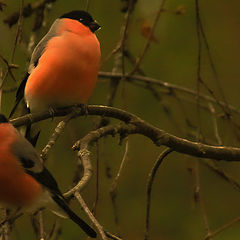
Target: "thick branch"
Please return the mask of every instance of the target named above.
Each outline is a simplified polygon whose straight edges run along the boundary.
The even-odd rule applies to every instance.
[[[217,160],[232,161],[240,161],[240,148],[231,147],[223,146],[214,146],[192,141],[172,135],[144,121],[135,115],[119,109],[112,107],[103,106],[97,105],[89,105],[87,108],[88,115],[98,115],[102,116],[116,118],[128,124],[126,125],[119,125],[109,129],[110,133],[109,134],[115,133],[119,133],[120,135],[137,134],[135,133],[141,134],[151,139],[157,146],[164,145],[172,149],[177,152],[203,158],[209,158]],[[52,116],[50,112],[47,111],[39,113],[29,114],[10,121],[16,128],[23,125],[32,123],[49,118]],[[72,107],[57,109],[54,114],[56,116],[63,116],[72,112]],[[78,115],[77,113],[76,116],[81,116],[85,114],[85,112],[81,111],[81,107]],[[96,130],[101,134],[100,129]]]

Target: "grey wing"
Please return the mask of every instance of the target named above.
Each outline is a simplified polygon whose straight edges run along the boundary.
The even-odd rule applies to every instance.
[[[12,145],[12,151],[13,153],[20,161],[25,170],[35,172],[37,173],[42,171],[43,169],[43,164],[41,159],[39,155],[35,149],[30,142],[28,142],[23,136],[22,137],[18,131],[17,133],[19,137],[17,142],[16,140]]]
[[[56,19],[54,23],[52,25],[48,32],[40,41],[35,48],[32,54],[28,70],[28,73],[31,74],[32,70],[37,66],[39,58],[40,58],[44,51],[49,40],[54,37],[58,36],[57,30],[59,23],[60,19]]]

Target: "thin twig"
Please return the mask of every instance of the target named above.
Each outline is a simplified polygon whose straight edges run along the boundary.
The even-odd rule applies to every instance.
[[[230,109],[225,99],[225,97],[219,83],[218,84],[217,77],[215,67],[212,60],[210,53],[209,48],[202,24],[199,11],[199,1],[195,0],[196,18],[196,28],[197,32],[198,48],[198,57],[197,78],[197,105],[198,113],[199,117],[198,118],[200,124],[200,118],[199,97],[199,89],[200,83],[208,92],[216,101],[216,102],[220,107],[223,111],[231,126],[232,126],[232,130],[237,139],[239,140],[240,138],[239,132],[240,126],[238,123],[233,121]],[[216,95],[212,89],[208,87],[207,83],[202,79],[201,74],[201,45],[202,45],[201,41],[201,37],[203,37],[206,47],[207,47],[208,55],[210,59],[210,63],[215,75],[215,76],[219,90],[223,98],[224,105],[221,105],[220,102],[216,96]]]
[[[10,60],[10,62],[13,62],[16,49],[16,47],[19,41],[20,37],[22,33],[23,16],[23,10],[24,4],[24,0],[21,0],[21,3],[19,11],[19,16],[17,24],[17,30],[14,44]]]
[[[211,103],[208,104],[209,108],[209,109],[212,114],[212,119],[214,130],[215,135],[218,145],[222,145],[223,144],[221,139],[219,135],[218,127],[216,117],[215,118],[216,114],[216,113],[215,109]]]
[[[197,46],[198,44],[197,51],[197,77],[196,81],[197,88],[196,103],[198,118],[198,130],[197,141],[201,140],[202,134],[201,116],[200,107],[200,100],[199,96],[200,92],[200,86],[203,82],[203,80],[201,74],[201,69],[202,49],[201,28],[200,26],[201,22],[199,8],[199,4],[198,0],[195,0],[196,25],[197,39]],[[211,234],[211,232],[209,224],[206,210],[203,198],[201,193],[200,178],[199,167],[199,163],[197,160],[195,163],[194,173],[195,181],[195,186],[194,197],[195,201],[199,203],[200,210],[203,220],[205,228],[207,235]]]
[[[203,164],[220,177],[233,187],[234,189],[240,192],[240,185],[237,180],[233,178],[230,174],[226,173],[226,171],[225,171],[219,167],[213,162],[206,159],[202,159],[204,160],[200,162]]]
[[[200,100],[199,96],[200,92],[200,83],[204,82],[203,81],[201,75],[201,61],[202,57],[201,56],[202,46],[200,30],[199,21],[199,7],[198,0],[195,0],[195,4],[196,20],[196,25],[197,39],[197,43],[198,47],[197,48],[197,71],[196,86],[197,90],[195,91],[197,92],[196,97],[196,107],[198,118],[197,116],[198,122],[198,129],[197,140],[199,140],[201,138],[202,134],[201,117],[200,106]]]
[[[166,88],[170,90],[174,90],[188,94],[193,96],[194,97],[196,96],[197,92],[191,89],[178,85],[162,81],[159,79],[157,79],[149,77],[137,75],[133,75],[129,76],[129,74],[126,74],[125,76],[127,81],[132,82],[130,81],[134,80],[142,82],[147,82],[151,84],[160,86],[164,88]],[[222,101],[218,101],[214,98],[210,96],[205,94],[199,93],[199,98],[200,98],[209,102],[217,104],[223,107],[227,106],[226,105],[226,103]],[[123,74],[119,73],[114,73],[114,74],[110,72],[99,72],[99,77],[108,78],[121,78]],[[228,105],[230,109],[231,110],[236,113],[240,114],[240,110],[237,108],[231,105]]]
[[[44,240],[45,238],[44,224],[43,221],[43,212],[41,209],[38,213],[39,217],[39,226],[40,240]]]
[[[145,227],[145,231],[144,240],[148,240],[149,232],[149,225],[151,200],[151,195],[153,182],[154,180],[158,169],[165,157],[173,151],[172,149],[165,149],[158,157],[155,163],[148,176],[147,187],[147,197],[146,214]]]
[[[105,231],[106,236],[110,239],[117,240],[123,240],[121,238],[115,235],[114,235],[111,233],[107,231]]]
[[[236,218],[222,226],[216,230],[210,233],[205,236],[204,240],[209,240],[216,236],[217,235],[230,227],[236,223],[240,221],[240,217],[238,217]]]
[[[151,39],[158,22],[165,4],[166,0],[162,0],[160,4],[155,18],[146,42],[144,46],[142,51],[136,61],[135,65],[133,69],[129,75],[133,75],[137,70],[141,63],[144,58],[145,55],[151,43]]]
[[[1,240],[9,240],[10,238],[10,221],[5,221],[5,223],[3,224],[1,224]],[[10,218],[9,217],[7,209],[3,209],[4,213],[4,216],[2,216],[6,219]]]
[[[95,226],[97,229],[101,237],[101,239],[106,240],[107,240],[107,238],[103,229],[103,227],[102,227],[94,216],[89,209],[86,204],[82,197],[78,191],[77,190],[74,194],[74,195],[80,204],[84,211],[88,216],[89,218]]]
[[[58,240],[60,237],[62,231],[61,226],[57,220],[56,220],[53,226],[51,231],[47,237],[46,238],[46,239],[53,240]]]
[[[205,229],[207,233],[208,236],[209,234],[210,236],[211,232],[208,219],[206,210],[204,201],[202,195],[200,181],[199,164],[199,162],[197,161],[193,164],[195,164],[195,166],[193,170],[195,181],[194,198],[195,201],[199,204],[200,210],[203,220]]]
[[[2,60],[7,66],[7,70],[2,77],[1,86],[0,84],[0,89],[2,89],[6,79],[7,79],[8,73],[14,81],[15,83],[16,81],[16,80],[12,71],[12,69],[14,69],[18,68],[18,65],[9,63],[0,53],[0,57]]]
[[[123,167],[124,163],[125,164],[127,157],[129,149],[129,142],[127,137],[126,141],[125,150],[120,166],[118,172],[111,185],[111,189],[110,192],[116,191],[115,190],[117,186],[118,182],[118,181],[122,171]]]
[[[71,118],[75,115],[71,113],[65,117],[61,122],[59,122],[52,135],[49,139],[47,144],[42,150],[40,155],[44,162],[45,160],[46,162],[47,156],[50,150],[55,144],[57,140],[63,132],[67,124],[71,119]]]
[[[130,6],[129,6],[127,11],[124,16],[124,22],[121,28],[120,33],[120,39],[116,46],[112,52],[113,54],[114,52],[114,64],[112,69],[112,73],[121,72],[122,72],[122,76],[121,80],[125,80],[125,71],[124,56],[125,46],[127,38],[127,32],[130,21],[130,17],[133,9],[133,0],[130,0]],[[109,106],[113,106],[113,104],[117,91],[119,85],[120,79],[117,79],[114,78],[110,79],[110,89],[108,97],[108,104]]]
[[[124,155],[121,162],[118,172],[111,185],[110,190],[110,194],[113,207],[114,221],[117,227],[118,226],[119,228],[119,223],[117,207],[116,201],[117,193],[116,186],[117,188],[118,181],[121,174],[122,170],[127,158],[128,153],[129,149],[128,151],[129,142],[127,138],[126,143]]]
[[[228,110],[230,110],[223,91],[222,87],[220,83],[216,69],[215,64],[213,60],[209,45],[206,34],[203,27],[202,21],[200,15],[199,16],[199,22],[200,30],[207,52],[210,63],[210,65],[212,69],[216,82],[218,89],[222,97],[223,101],[224,102],[227,109]]]
[[[97,206],[99,198],[99,173],[100,169],[99,168],[100,156],[100,152],[99,148],[100,150],[99,142],[96,142],[96,168],[95,172],[96,178],[96,193],[95,193],[96,195],[92,210],[92,211],[94,215],[95,216],[96,216]]]

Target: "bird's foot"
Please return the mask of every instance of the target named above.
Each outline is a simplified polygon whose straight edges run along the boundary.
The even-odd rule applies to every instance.
[[[48,110],[51,116],[52,122],[55,116],[55,109],[51,106],[49,106]]]
[[[81,111],[85,117],[86,116],[88,115],[88,105],[86,104],[79,104],[80,109],[81,107]]]
[[[76,116],[80,114],[86,116],[88,115],[88,108],[87,104],[74,104],[76,105],[72,106],[72,115],[75,115]]]

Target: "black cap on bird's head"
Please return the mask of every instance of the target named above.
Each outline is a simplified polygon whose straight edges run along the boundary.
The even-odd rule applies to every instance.
[[[92,16],[87,12],[82,10],[77,10],[73,11],[66,13],[59,17],[60,19],[63,18],[67,18],[79,21],[80,22],[89,28],[93,33],[100,28],[100,26],[97,22],[93,20]]]
[[[8,119],[4,116],[6,115],[0,114],[0,123],[7,123],[8,121]]]

